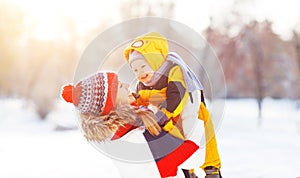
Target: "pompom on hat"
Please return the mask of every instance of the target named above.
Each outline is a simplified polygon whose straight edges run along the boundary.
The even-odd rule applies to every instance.
[[[75,104],[74,105],[81,113],[86,114],[91,113],[97,115],[106,115],[114,108],[117,94],[118,86],[118,77],[116,73],[112,72],[103,72],[101,71],[86,78],[79,81],[75,86],[71,84],[66,84],[68,85],[63,86],[61,94],[62,98],[67,102]]]

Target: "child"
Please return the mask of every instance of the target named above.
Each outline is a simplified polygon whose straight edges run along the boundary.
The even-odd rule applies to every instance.
[[[68,102],[73,103],[80,113],[81,126],[85,137],[90,141],[95,142],[104,142],[108,140],[114,140],[122,137],[131,130],[144,125],[146,129],[143,135],[149,147],[155,161],[161,178],[162,177],[176,176],[178,167],[180,165],[186,160],[199,148],[194,142],[187,140],[183,140],[173,136],[162,130],[158,124],[159,124],[165,120],[163,117],[159,117],[160,121],[150,110],[142,106],[135,106],[129,105],[127,95],[128,90],[127,86],[119,82],[117,74],[112,72],[98,72],[80,81],[74,86],[70,84],[63,87],[62,94],[63,99]],[[128,151],[129,155],[131,150],[122,150],[121,147],[119,152]],[[163,114],[158,111],[157,116]],[[153,174],[148,174],[152,177],[156,177]],[[130,172],[134,175],[134,170]],[[147,177],[142,175],[138,177]],[[135,177],[131,175],[130,177]]]
[[[204,103],[203,88],[197,78],[191,70],[176,53],[168,53],[168,43],[165,37],[155,32],[152,32],[136,38],[124,51],[125,58],[129,63],[139,82],[136,87],[136,90],[131,98],[130,102],[140,105],[149,106],[147,107],[155,112],[160,110],[169,119],[161,125],[163,129],[171,134],[176,135],[173,131],[174,126],[178,126],[186,139],[195,139],[195,135],[193,132],[194,126],[198,119],[198,118],[204,121],[206,141],[206,153],[205,162],[201,167],[206,173],[206,178],[219,178],[221,177],[219,169],[221,165],[216,143],[213,125],[212,121]]]

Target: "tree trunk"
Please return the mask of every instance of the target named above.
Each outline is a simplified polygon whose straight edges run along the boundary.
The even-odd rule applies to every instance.
[[[255,80],[256,82],[256,94],[255,92],[257,102],[258,104],[258,117],[260,121],[257,123],[261,124],[262,110],[262,103],[264,95],[263,73],[263,64],[264,58],[263,49],[259,40],[255,39],[252,38],[251,46],[252,52],[254,59]]]

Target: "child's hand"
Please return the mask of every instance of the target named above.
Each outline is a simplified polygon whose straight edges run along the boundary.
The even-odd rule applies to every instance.
[[[136,100],[134,96],[130,93],[129,95],[128,93],[128,100],[129,104],[132,104],[136,102]]]
[[[129,92],[128,97],[129,104],[135,103],[138,98],[139,98],[139,94],[135,93],[130,93]]]

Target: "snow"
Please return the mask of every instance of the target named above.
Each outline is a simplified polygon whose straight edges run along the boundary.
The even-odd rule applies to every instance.
[[[263,109],[260,127],[257,115],[256,103],[252,100],[244,100],[228,101],[226,105],[226,112],[221,129],[218,133],[218,140],[223,167],[222,169],[224,176],[232,178],[259,178],[270,177],[274,178],[291,177],[300,177],[300,150],[300,111],[296,109],[295,103],[287,100],[279,100],[281,101],[266,99],[263,104]]]
[[[58,102],[57,106],[51,114],[43,121],[39,120],[32,107],[22,100],[16,99],[0,99],[0,177],[7,178],[81,178],[119,178],[121,177],[116,166],[111,158],[98,151],[86,141],[78,129],[63,131],[56,130],[56,125],[73,128],[77,126],[77,117],[75,109],[68,104],[62,102]],[[263,108],[262,117],[260,121],[257,116],[257,109],[255,101],[251,99],[241,99],[239,100],[226,100],[226,106],[222,124],[217,131],[217,140],[222,162],[222,173],[224,177],[237,178],[265,178],[300,177],[300,111],[296,109],[296,105],[293,101],[287,100],[281,100],[265,99],[263,103]],[[140,177],[143,177],[144,170],[136,170]]]

